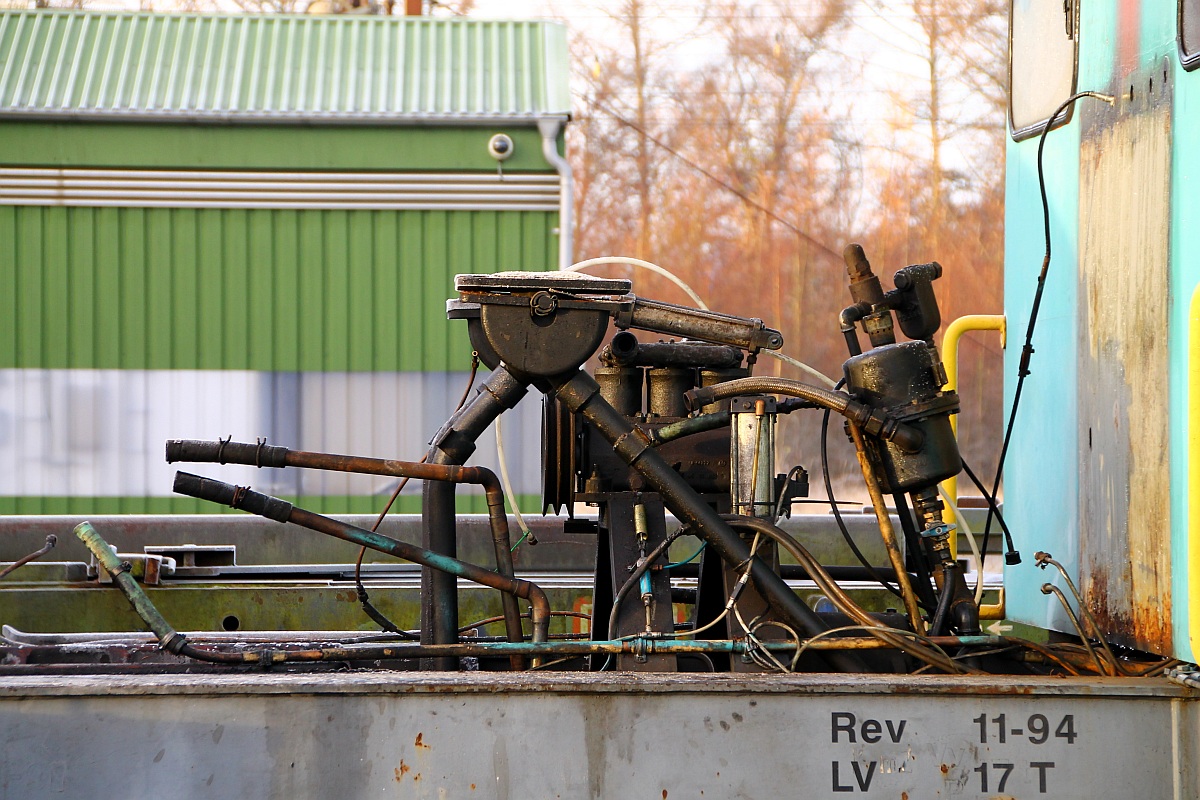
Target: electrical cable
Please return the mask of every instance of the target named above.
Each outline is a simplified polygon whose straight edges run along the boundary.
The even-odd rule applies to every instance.
[[[682,533],[682,529],[669,535],[646,555],[633,571],[625,583],[620,589],[614,599],[608,622],[607,633],[609,640],[616,640],[615,631],[619,613],[620,605],[624,598],[641,577],[652,565]]]
[[[387,631],[394,633],[406,639],[419,640],[420,636],[400,629],[384,615],[369,601],[369,597],[361,578],[361,568],[367,548],[362,546],[357,556],[354,576],[357,598],[363,610],[370,619]],[[460,410],[465,404],[476,379],[480,362],[478,351],[472,351],[469,379],[454,411]],[[408,476],[404,477],[399,482],[372,526],[370,532],[376,532],[409,480]],[[428,453],[421,458],[419,463],[425,463]]]
[[[974,601],[977,606],[982,598],[984,587],[983,583],[984,565],[984,559],[974,535],[959,507],[939,485],[939,493],[947,507],[951,510],[959,526],[965,535],[968,545],[977,564],[978,574],[974,595]]]
[[[828,460],[828,430],[831,411],[826,409],[823,414],[821,430],[821,444],[820,453],[823,479],[832,513],[843,538],[855,556],[870,576],[882,586],[897,597],[902,597],[899,589],[888,582],[876,571],[859,548],[851,535],[839,510],[832,486]]]
[[[703,553],[707,546],[707,542],[702,542],[699,548],[687,558],[680,561],[671,563],[665,566],[664,569],[670,569],[679,567],[692,562]]]
[[[501,423],[502,415],[496,417],[493,424],[495,432],[498,464],[502,486],[518,525],[522,532],[516,543],[511,546],[510,552],[515,551],[518,546],[528,538],[531,546],[535,545],[539,542],[532,533],[519,508],[507,468],[507,461],[505,456]]]
[[[964,460],[962,464],[964,470],[987,504],[990,511],[994,515],[1006,537],[1006,541],[1011,542],[1011,535],[994,496],[988,492],[971,468]],[[988,530],[985,528],[983,539],[979,549],[986,556],[989,541]],[[982,572],[979,579],[982,580]]]
[[[780,361],[796,368],[816,379],[828,387],[835,387],[835,382],[827,376],[809,365],[794,358],[778,351],[770,350],[762,350],[761,352]]]
[[[563,272],[577,272],[592,266],[610,264],[640,267],[666,278],[682,290],[703,310],[710,310],[697,293],[686,283],[672,272],[654,263],[636,258],[621,256],[602,256],[578,262],[562,269]]]
[[[893,647],[901,650],[926,663],[953,674],[969,673],[980,674],[980,670],[953,661],[940,647],[930,642],[915,645],[891,634],[904,634],[910,637],[925,640],[921,634],[888,628],[879,628],[877,621],[846,593],[817,560],[792,536],[776,526],[762,519],[735,515],[722,515],[722,519],[736,529],[741,528],[767,536],[785,548],[808,572],[810,577],[840,611],[861,625],[873,628],[872,635]]]
[[[686,636],[695,636],[712,628],[726,618],[735,604],[742,590],[748,581],[750,576],[752,560],[762,539],[756,534],[750,549],[750,556],[745,563],[745,569],[733,588],[722,612],[703,626],[689,630],[674,632],[665,635],[664,638],[676,638]]]
[[[773,521],[777,522],[783,515],[786,493],[786,488],[791,482],[793,478],[805,470],[802,466],[796,465],[786,474],[784,482],[784,489],[780,491],[780,495],[775,507],[774,512]]]
[[[1093,91],[1084,91],[1072,95],[1066,100],[1050,115],[1040,136],[1037,155],[1037,171],[1043,218],[1045,253],[1038,279],[1018,368],[1018,376],[991,493],[993,498],[997,495],[1026,376],[1030,374],[1029,364],[1033,353],[1032,340],[1051,259],[1051,244],[1050,221],[1043,163],[1044,144],[1056,118],[1075,102],[1085,97],[1097,99],[1112,105],[1116,100],[1113,96]],[[1010,535],[1005,531],[1007,551],[1005,555],[1006,564],[1020,564],[1020,556],[1014,547]],[[984,552],[990,534],[994,503],[989,508],[983,535]]]

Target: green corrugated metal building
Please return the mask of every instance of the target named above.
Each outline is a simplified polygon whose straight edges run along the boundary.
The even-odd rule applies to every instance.
[[[41,11],[0,11],[0,513],[116,513],[200,510],[192,501],[170,497],[170,469],[161,457],[164,438],[264,437],[291,447],[414,459],[463,390],[471,351],[462,326],[446,323],[444,309],[454,273],[555,268],[569,258],[570,175],[560,154],[569,105],[565,28],[554,23],[375,17],[211,16]],[[266,474],[226,466],[223,476],[292,496],[326,511],[373,510],[388,482],[332,475]],[[536,442],[535,409],[506,425],[506,436]],[[536,457],[516,463],[518,490],[537,491]],[[502,132],[513,141],[512,156],[500,163],[489,152],[489,140]]]

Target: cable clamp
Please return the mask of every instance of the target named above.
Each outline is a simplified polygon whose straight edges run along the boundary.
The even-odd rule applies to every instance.
[[[255,467],[262,469],[261,458],[262,451],[268,440],[267,437],[256,438],[257,446],[255,456]]]
[[[239,508],[250,488],[247,486],[234,486],[233,494],[229,504],[231,508]]]
[[[230,443],[232,439],[232,434],[224,439],[218,438],[217,460],[222,465],[226,464],[223,454],[226,445]]]

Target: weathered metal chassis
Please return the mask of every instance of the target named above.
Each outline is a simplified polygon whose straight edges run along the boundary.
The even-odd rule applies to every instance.
[[[88,797],[101,786],[142,796],[340,798],[377,796],[515,798],[580,797],[833,797],[857,794],[888,798],[1085,797],[1193,798],[1200,795],[1200,705],[1190,692],[1165,680],[973,678],[943,676],[723,675],[357,673],[334,675],[248,675],[10,678],[0,683],[0,798]]]

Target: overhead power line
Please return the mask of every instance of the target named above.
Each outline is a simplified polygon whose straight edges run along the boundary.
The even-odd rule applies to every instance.
[[[723,189],[737,197],[744,203],[757,210],[795,234],[799,238],[836,259],[841,260],[841,254],[837,252],[794,224],[752,198],[715,174],[693,161],[634,122],[626,118],[602,101],[593,98],[592,103],[607,114],[615,121],[635,131],[649,141]]]

